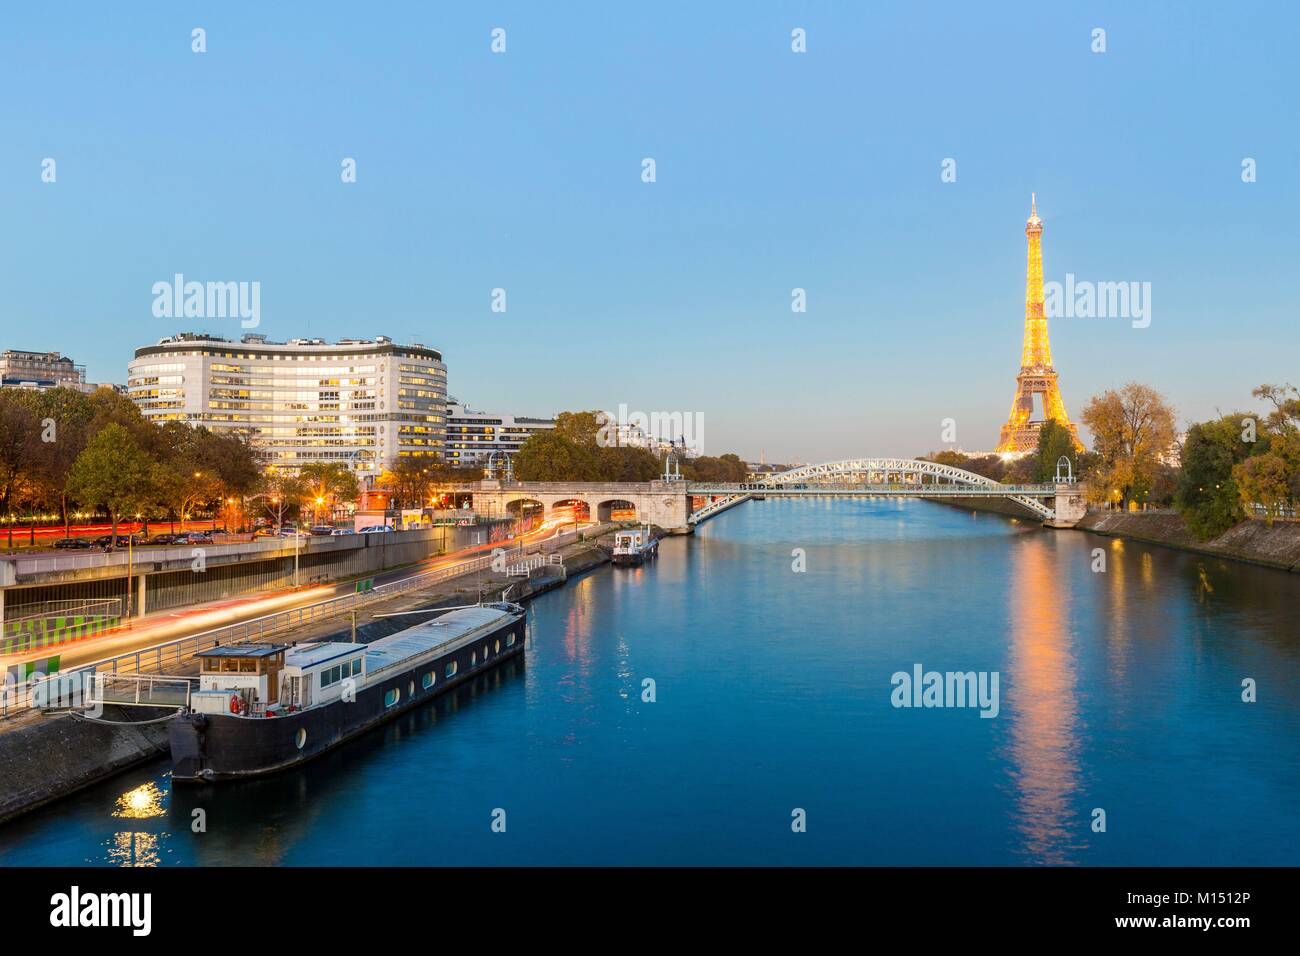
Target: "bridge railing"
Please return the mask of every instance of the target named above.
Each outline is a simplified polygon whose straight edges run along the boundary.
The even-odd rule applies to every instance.
[[[1052,496],[1056,495],[1056,485],[1052,483],[1008,484],[964,484],[940,482],[838,482],[807,481],[803,482],[708,483],[688,482],[686,490],[691,495],[723,495],[801,493],[805,494],[832,493],[890,494],[964,496],[973,494],[999,496],[1015,495]]]

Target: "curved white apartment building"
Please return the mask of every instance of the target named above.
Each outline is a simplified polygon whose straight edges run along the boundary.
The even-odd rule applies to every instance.
[[[382,335],[371,340],[343,339],[333,344],[320,339],[293,339],[283,343],[268,341],[264,335],[246,334],[237,342],[206,334],[182,333],[137,350],[128,368],[128,393],[144,416],[156,422],[179,421],[216,430],[245,432],[263,464],[289,468],[320,462],[342,464],[364,476],[376,474],[402,456],[442,457],[445,436],[446,368],[438,351],[419,344],[401,345]]]

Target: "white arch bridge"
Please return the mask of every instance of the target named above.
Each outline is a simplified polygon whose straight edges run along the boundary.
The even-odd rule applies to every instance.
[[[687,483],[690,495],[710,498],[707,504],[692,511],[689,521],[694,525],[749,498],[779,496],[915,497],[930,498],[1001,498],[1015,503],[1053,527],[1072,527],[1083,515],[1085,508],[1081,488],[1071,479],[1031,484],[1005,484],[959,468],[926,460],[891,458],[856,458],[809,465],[771,475],[755,482],[729,483]]]
[[[546,510],[582,503],[592,520],[607,520],[613,508],[634,509],[638,520],[685,532],[711,517],[752,498],[780,496],[911,497],[943,499],[1004,498],[1051,527],[1073,527],[1084,515],[1086,508],[1081,487],[1070,478],[1039,484],[1003,484],[969,471],[926,460],[894,458],[855,458],[800,467],[753,482],[725,483],[688,482],[680,479],[625,483],[531,482],[485,480],[458,486],[457,490],[473,494],[475,508],[497,513],[525,505]]]

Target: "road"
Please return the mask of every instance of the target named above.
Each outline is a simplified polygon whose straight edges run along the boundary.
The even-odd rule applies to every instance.
[[[62,671],[137,650],[281,611],[319,602],[355,591],[355,579],[342,582],[229,599],[182,610],[164,611],[138,619],[130,626],[109,634],[31,653],[0,656],[0,669],[27,660],[42,660],[54,653],[58,654]],[[471,559],[496,548],[517,546],[520,542],[533,543],[572,530],[574,522],[548,520],[521,537],[478,545],[449,554],[431,557],[411,566],[377,573],[371,576],[375,585],[387,584]]]

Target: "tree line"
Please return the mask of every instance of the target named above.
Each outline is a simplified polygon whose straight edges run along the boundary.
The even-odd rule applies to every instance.
[[[555,428],[534,433],[519,449],[514,460],[515,477],[524,481],[641,482],[657,480],[664,471],[664,461],[656,454],[641,446],[611,444],[602,437],[606,422],[605,413],[598,411],[565,412],[556,415]],[[744,461],[734,454],[726,454],[716,457],[680,458],[681,473],[685,479],[698,481],[743,481],[748,470]]]
[[[1180,442],[1174,409],[1164,396],[1145,384],[1130,383],[1091,398],[1079,416],[1094,436],[1092,450],[1079,452],[1067,428],[1050,419],[1040,428],[1038,449],[1023,457],[1006,461],[997,455],[969,456],[948,449],[924,457],[1006,483],[1046,482],[1054,479],[1057,461],[1065,456],[1091,504],[1127,508],[1132,504],[1176,509],[1197,538],[1208,541],[1259,511],[1268,520],[1295,513],[1300,501],[1300,392],[1292,385],[1260,385],[1251,395],[1272,405],[1267,415],[1237,412],[1191,425]]]
[[[279,522],[305,509],[325,509],[357,497],[356,477],[345,468],[327,464],[310,464],[294,474],[261,471],[245,436],[176,422],[150,423],[128,397],[106,387],[88,394],[64,387],[40,391],[0,388],[0,512],[8,517],[11,530],[16,511],[57,512],[67,533],[73,513],[84,511],[107,516],[115,543],[120,522],[138,515],[146,521],[169,518],[183,523],[196,513],[224,514],[228,524],[242,525],[248,498],[257,498]]]

